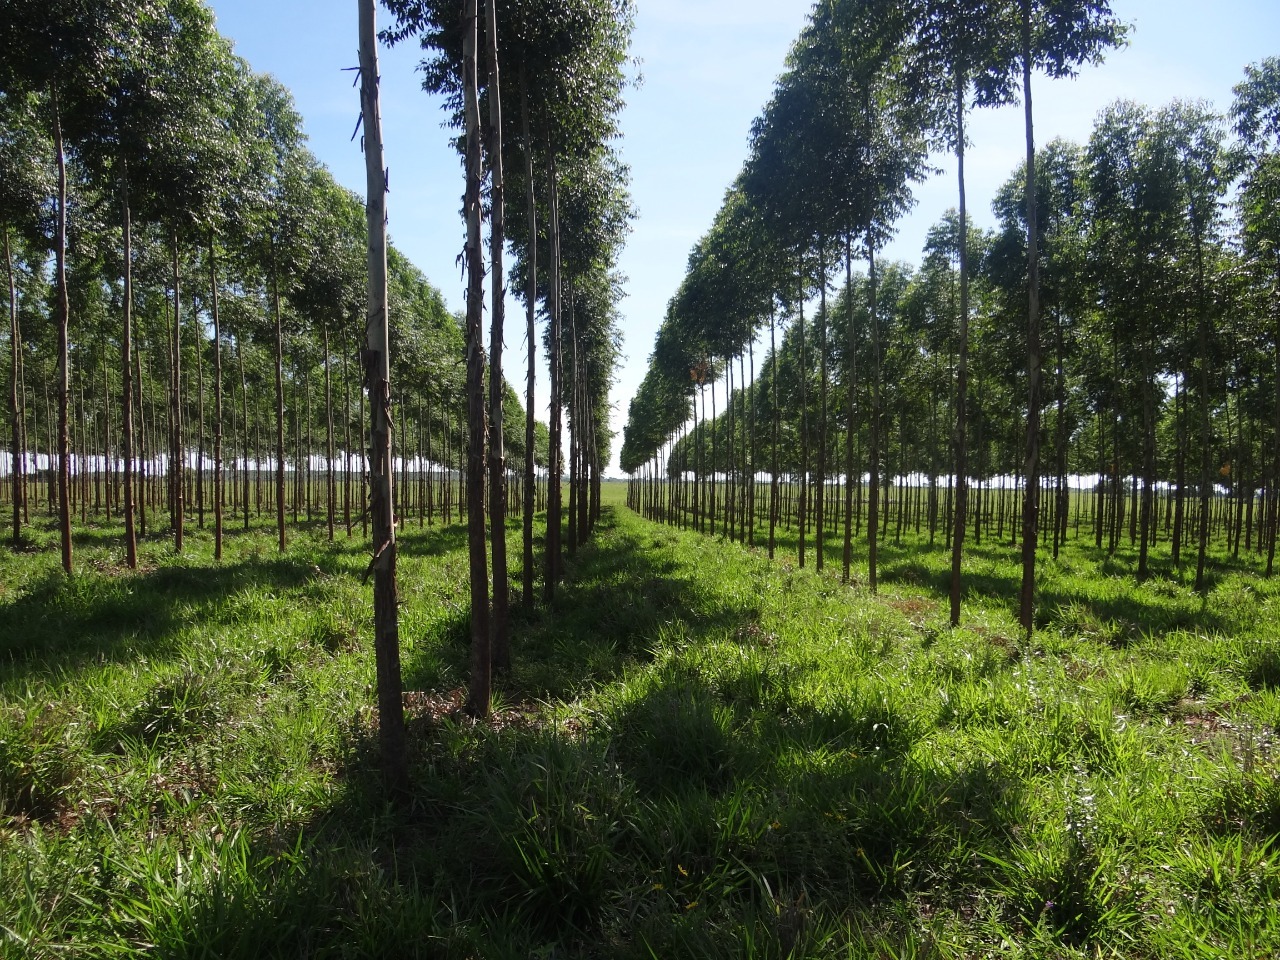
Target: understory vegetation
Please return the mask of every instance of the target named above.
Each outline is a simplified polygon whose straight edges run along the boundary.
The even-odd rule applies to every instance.
[[[623,490],[606,485],[606,507],[592,541],[566,559],[566,582],[551,605],[528,617],[513,607],[513,667],[483,724],[464,713],[468,631],[466,526],[405,527],[400,535],[401,629],[414,801],[403,811],[388,803],[378,774],[365,543],[325,541],[323,525],[297,532],[287,556],[276,554],[273,526],[226,533],[223,563],[212,562],[212,536],[196,532],[181,559],[158,536],[141,541],[139,571],[125,570],[119,531],[106,526],[77,532],[82,573],[60,573],[57,527],[33,525],[28,549],[0,555],[0,956],[182,956],[665,957],[1260,957],[1280,954],[1280,793],[1276,754],[1280,645],[1272,636],[1280,590],[1222,555],[1206,596],[1171,569],[1135,586],[1133,556],[1074,541],[1038,569],[1042,626],[1028,642],[1014,617],[1020,567],[1010,547],[981,545],[968,552],[963,625],[948,628],[948,551],[919,542],[884,546],[880,595],[741,546],[647,522],[616,504]]]

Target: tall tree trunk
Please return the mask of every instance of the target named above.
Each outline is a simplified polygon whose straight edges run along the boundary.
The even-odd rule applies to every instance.
[[[114,458],[112,454],[112,442],[111,404],[109,392],[109,374],[106,337],[104,333],[102,340],[102,379],[103,391],[102,398],[103,420],[103,457],[102,462],[105,479],[105,500],[106,520],[111,521],[113,504],[115,497],[114,466]]]
[[[17,388],[18,392],[17,417],[19,441],[20,463],[26,461],[29,445],[28,426],[26,412],[25,360],[23,353],[20,326],[14,329],[17,334],[16,345],[18,350],[17,365]],[[21,495],[22,522],[29,524],[29,501],[30,471],[24,470],[19,477],[19,487]]]
[[[88,479],[89,472],[87,468],[89,453],[88,431],[85,416],[84,387],[84,367],[77,370],[78,400],[78,410],[74,427],[72,451],[77,473],[77,493],[80,510],[80,520],[82,525],[87,523]]]
[[[699,533],[705,533],[708,498],[707,494],[705,449],[706,417],[705,385],[706,365],[705,362],[699,367],[697,384],[698,396],[694,406],[694,429],[696,452],[695,476],[697,507],[696,528]]]
[[[855,335],[852,290],[852,236],[846,233],[845,242],[846,283],[845,289],[846,316],[846,355],[848,367],[846,383],[847,403],[847,418],[845,452],[844,516],[844,536],[842,562],[842,582],[849,583],[851,576],[853,508],[854,474],[854,438],[856,431],[856,354],[857,340]]]
[[[881,375],[880,346],[874,240],[873,233],[869,229],[866,237],[869,274],[869,318],[872,355],[869,469],[869,495],[867,529],[868,533],[868,580],[870,591],[876,594],[878,585],[878,554],[879,532],[878,516],[879,502],[881,406]]]
[[[588,374],[587,373],[588,361],[583,357],[581,367],[580,409],[582,418],[582,436],[579,442],[579,453],[580,459],[579,476],[582,487],[578,502],[578,525],[579,545],[584,544],[588,538],[590,523],[591,474],[591,449],[593,430],[593,419],[589,410]]]
[[[950,585],[950,626],[959,626],[962,588],[961,571],[967,512],[967,442],[969,293],[968,284],[968,239],[964,163],[964,121],[967,80],[961,73],[956,76],[955,104],[957,131],[956,153],[958,168],[959,200],[959,234],[960,308],[956,378],[956,408],[954,484],[955,496]]]
[[[211,233],[209,244],[210,278],[214,354],[213,358],[214,428],[213,447],[214,469],[213,485],[215,548],[215,560],[222,560],[223,534],[223,450],[222,355],[215,239]]]
[[[1031,79],[1031,0],[1021,0],[1022,77],[1026,144],[1026,213],[1028,236],[1028,399],[1026,453],[1024,466],[1025,486],[1022,521],[1022,572],[1019,609],[1020,624],[1029,638],[1034,629],[1035,578],[1040,482],[1041,364],[1038,238],[1035,156]]]
[[[505,385],[502,362],[505,315],[505,279],[503,257],[505,238],[505,193],[496,0],[486,0],[488,51],[489,150],[490,154],[490,239],[491,313],[489,371],[489,495],[492,562],[492,610],[490,629],[493,669],[500,674],[510,671],[509,597],[506,537],[506,498],[507,494],[504,434],[503,400]],[[536,243],[536,235],[531,235],[531,245]]]
[[[561,274],[557,171],[554,152],[549,150],[547,161],[548,190],[550,202],[550,296],[549,311],[550,333],[550,395],[547,517],[544,601],[549,602],[553,599],[561,565],[560,554],[562,503],[561,423],[562,418],[561,323]]]
[[[520,79],[522,136],[525,161],[525,177],[528,236],[534,240],[528,244],[526,289],[525,293],[527,350],[524,491],[522,510],[522,545],[523,549],[522,602],[527,613],[532,611],[534,599],[534,571],[533,526],[536,498],[536,420],[535,415],[536,351],[537,251],[537,209],[534,191],[534,164],[525,68],[522,62]]]
[[[1201,458],[1200,507],[1201,515],[1198,542],[1195,590],[1201,593],[1205,592],[1205,571],[1207,552],[1209,503],[1213,482],[1211,474],[1211,444],[1212,438],[1210,414],[1209,348],[1210,320],[1207,302],[1200,221],[1193,200],[1191,217],[1195,250],[1197,297],[1197,343],[1199,355]]]
[[[361,106],[365,129],[366,207],[368,242],[368,302],[366,326],[366,348],[362,355],[366,387],[370,396],[370,512],[374,526],[374,552],[370,564],[374,577],[374,637],[379,715],[379,731],[383,778],[394,798],[407,798],[409,787],[398,636],[395,517],[394,513],[386,236],[386,192],[379,106],[375,24],[375,0],[359,0]]]
[[[828,398],[827,369],[827,324],[825,242],[820,240],[819,244],[820,320],[818,326],[819,376],[819,445],[815,483],[817,494],[817,504],[815,522],[815,568],[820,573],[824,567],[825,542],[827,439]]]
[[[344,385],[344,459],[342,475],[343,479],[343,518],[347,538],[352,537],[351,502],[351,460],[352,452],[351,429],[351,384],[348,372],[347,350],[342,351],[342,377]],[[428,439],[428,456],[430,451]]]
[[[11,462],[11,473],[13,504],[12,535],[14,547],[21,544],[23,485],[23,467],[24,453],[22,449],[20,408],[24,398],[19,394],[21,350],[17,296],[9,227],[4,225],[4,248],[8,282],[10,325],[10,350],[11,356],[9,401],[12,433]],[[136,561],[129,566],[135,566]],[[128,289],[126,280],[126,294]]]
[[[304,375],[304,394],[305,398],[304,427],[299,436],[300,455],[298,460],[307,520],[309,524],[314,519],[313,506],[313,475],[312,459],[314,451],[313,432],[314,420],[312,402],[311,379],[311,366],[308,362]],[[406,418],[401,417],[402,433],[402,448],[407,451],[407,447],[404,442],[404,429]],[[402,452],[402,462],[407,475],[407,462]]]
[[[1273,310],[1274,317],[1272,350],[1274,391],[1273,428],[1272,475],[1269,487],[1267,527],[1267,554],[1265,574],[1269,578],[1273,576],[1277,540],[1280,533],[1280,311]],[[1280,251],[1276,251],[1276,256],[1280,260]]]
[[[711,373],[710,378],[711,416],[706,425],[709,431],[711,447],[709,468],[708,472],[710,496],[709,505],[710,531],[713,537],[716,533],[718,514],[718,494],[716,480],[718,461],[716,392],[717,377],[714,371],[715,358],[713,354],[710,364]]]
[[[748,511],[750,480],[749,445],[750,423],[749,401],[750,397],[750,384],[746,377],[744,352],[738,352],[738,369],[740,385],[739,396],[741,412],[738,416],[739,424],[739,538],[740,542],[746,543],[750,537],[749,528],[750,515]],[[750,338],[747,345],[750,349]]]
[[[756,383],[754,369],[754,331],[748,343],[749,377],[747,391],[747,401],[748,451],[744,461],[748,469],[747,484],[747,525],[748,544],[753,548],[756,544],[756,483],[757,473],[756,414],[755,401]]]
[[[803,259],[801,258],[799,273],[800,282],[798,319],[799,331],[800,425],[800,466],[798,512],[798,565],[802,570],[805,565],[806,543],[806,530],[808,511],[810,456],[807,384],[809,376],[805,346],[805,333]]]
[[[241,504],[243,516],[243,529],[248,531],[250,520],[250,501],[251,497],[250,482],[250,426],[247,393],[247,381],[244,364],[243,349],[243,334],[236,335],[234,331],[236,346],[236,356],[241,387],[243,436],[242,437],[243,471],[242,483],[243,495]],[[253,475],[255,479],[260,471],[260,462],[254,461]]]
[[[1186,399],[1185,374],[1178,374],[1175,380],[1174,406],[1175,410],[1176,430],[1174,510],[1173,526],[1171,536],[1171,561],[1176,568],[1181,566],[1181,550],[1184,537],[1185,517],[1187,448]],[[1187,338],[1184,332],[1184,343]]]
[[[147,486],[148,464],[148,446],[144,397],[144,381],[142,375],[141,350],[135,350],[134,359],[137,387],[138,427],[140,454],[140,489],[136,504],[138,513],[138,535],[145,537],[146,533]]]
[[[1064,368],[1064,355],[1061,308],[1055,310],[1056,394],[1056,407],[1057,411],[1055,452],[1058,489],[1055,516],[1055,535],[1053,541],[1053,558],[1058,559],[1060,546],[1065,543],[1070,497],[1067,474],[1067,461],[1066,392]]]
[[[276,511],[278,550],[282,552],[286,549],[285,518],[285,448],[284,425],[285,419],[283,373],[283,330],[281,313],[274,237],[270,239],[271,247],[270,263],[274,324],[274,362],[276,417]],[[366,128],[366,151],[368,133]]]
[[[333,542],[335,538],[336,493],[334,469],[335,447],[335,434],[333,421],[331,359],[329,328],[327,322],[323,329],[325,409],[326,421],[326,445],[325,478],[327,535],[329,541]]]
[[[1152,536],[1152,525],[1154,509],[1154,487],[1156,463],[1156,430],[1157,420],[1155,390],[1155,367],[1153,346],[1148,338],[1142,349],[1143,392],[1142,484],[1141,500],[1135,504],[1140,512],[1140,541],[1137,580],[1142,581],[1149,577],[1149,555]]]
[[[481,239],[481,138],[477,84],[478,0],[464,0],[463,21],[463,70],[466,141],[465,163],[466,185],[464,206],[467,230],[465,258],[468,281],[466,303],[466,392],[468,400],[468,453],[466,478],[470,569],[471,673],[468,709],[476,717],[487,717],[490,710],[491,655],[489,623],[489,603],[484,500],[486,421],[484,386],[485,364],[482,323],[483,311],[483,269]]]
[[[181,553],[183,549],[184,519],[184,477],[181,390],[181,345],[180,328],[181,284],[178,234],[175,226],[171,231],[173,314],[170,409],[170,458],[169,473],[171,520],[175,552]]]
[[[579,353],[574,311],[573,287],[570,283],[569,298],[570,365],[572,376],[569,400],[569,493],[568,516],[568,556],[574,556],[579,538],[578,517],[578,504],[580,500],[581,433]]]
[[[199,318],[196,314],[197,328],[195,341],[197,364],[197,418],[198,424],[196,462],[196,497],[198,524],[200,530],[204,528],[205,501],[204,494],[205,417],[205,396],[203,370],[203,345],[199,330]]]
[[[57,449],[58,458],[57,480],[62,567],[67,574],[72,573],[72,550],[70,504],[70,464],[68,412],[70,389],[69,328],[69,300],[66,265],[67,223],[67,189],[66,162],[58,97],[55,91],[54,98],[54,143],[58,177],[55,243],[55,317],[57,326],[58,404]]]
[[[732,543],[735,537],[735,514],[734,510],[736,492],[734,480],[735,474],[735,443],[733,360],[731,356],[726,356],[726,407],[725,416],[728,434],[727,438],[726,465],[725,522],[723,529]]]
[[[774,560],[779,502],[779,465],[778,450],[780,414],[778,404],[778,382],[780,374],[776,338],[776,312],[774,304],[770,304],[770,325],[772,376],[772,427],[770,481],[770,497],[768,557]]]

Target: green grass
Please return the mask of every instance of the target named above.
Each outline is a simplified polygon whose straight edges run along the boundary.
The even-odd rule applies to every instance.
[[[1280,645],[1273,637],[1278,588],[1226,563],[1203,601],[1172,571],[1136,588],[1124,564],[1077,547],[1041,566],[1042,629],[1028,645],[1009,612],[1015,558],[1007,546],[974,550],[963,627],[950,631],[936,580],[946,558],[920,544],[887,549],[881,596],[812,572],[721,541],[652,524],[611,505],[593,542],[568,561],[568,578],[552,607],[515,617],[515,670],[500,686],[495,722],[476,726],[458,712],[467,659],[465,530],[458,527],[403,531],[401,633],[409,701],[414,804],[407,812],[386,806],[376,772],[370,591],[360,585],[366,548],[302,530],[280,557],[267,529],[232,536],[220,566],[202,533],[179,560],[160,539],[143,544],[143,572],[126,574],[110,527],[80,545],[81,574],[65,579],[47,529],[28,552],[0,551],[0,905],[0,956],[331,957],[1264,957],[1280,955],[1280,781],[1277,777]]]

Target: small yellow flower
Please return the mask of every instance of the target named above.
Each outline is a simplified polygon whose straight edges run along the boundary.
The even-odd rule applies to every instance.
[[[665,885],[660,882],[652,884],[651,890],[657,891],[665,889]]]
[[[683,866],[678,864],[677,868],[679,872],[682,876],[687,877],[688,873]]]
[[[686,911],[689,911],[693,909],[698,906],[699,901],[695,900],[688,904],[685,908]]]

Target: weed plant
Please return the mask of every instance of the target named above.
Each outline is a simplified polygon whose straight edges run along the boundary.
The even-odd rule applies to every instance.
[[[886,548],[880,596],[780,558],[650,523],[611,505],[592,542],[573,555],[554,605],[515,616],[514,671],[502,681],[494,721],[475,725],[458,710],[468,655],[465,528],[405,529],[400,564],[402,638],[415,791],[410,809],[390,808],[378,783],[366,545],[302,529],[280,555],[267,528],[231,535],[221,565],[200,533],[181,558],[159,539],[143,542],[141,572],[125,572],[115,530],[99,528],[78,545],[81,573],[63,577],[50,530],[35,529],[29,548],[0,555],[0,956],[647,958],[696,957],[1280,957],[1277,587],[1244,569],[1225,566],[1203,599],[1171,568],[1139,588],[1120,559],[1072,545],[1057,562],[1041,560],[1041,629],[1026,643],[1009,611],[1017,559],[1007,546],[975,549],[962,627],[947,629],[943,553],[918,543]]]

